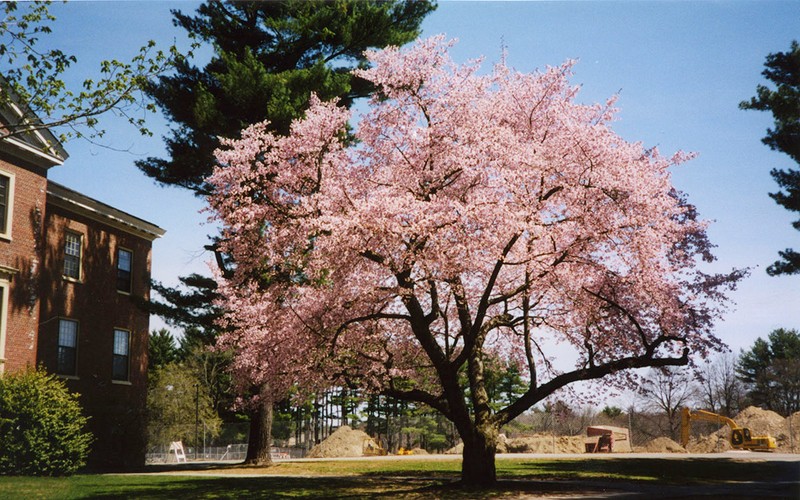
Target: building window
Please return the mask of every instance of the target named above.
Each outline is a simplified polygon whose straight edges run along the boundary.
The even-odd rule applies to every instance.
[[[124,249],[118,249],[117,254],[117,290],[121,292],[130,293],[131,291],[131,281],[132,259],[132,252]]]
[[[75,320],[60,319],[59,324],[56,373],[63,375],[76,375],[77,346],[78,324]]]
[[[114,332],[113,355],[112,376],[112,380],[125,381],[129,380],[129,350],[130,332],[125,330],[115,329]]]
[[[0,237],[10,238],[11,232],[13,205],[13,197],[14,177],[9,174],[0,172]]]
[[[82,235],[71,232],[66,232],[65,235],[64,258],[64,268],[63,272],[64,276],[78,280],[80,279],[81,259]]]

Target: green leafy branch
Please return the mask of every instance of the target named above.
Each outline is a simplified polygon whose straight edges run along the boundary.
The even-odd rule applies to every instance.
[[[3,17],[0,21],[0,65],[5,68],[0,81],[0,108],[16,110],[16,114],[0,130],[0,138],[9,138],[45,129],[60,128],[59,140],[64,141],[75,138],[83,138],[93,141],[104,136],[105,131],[100,125],[100,116],[109,113],[124,118],[143,135],[151,136],[152,132],[146,127],[146,114],[157,111],[155,104],[148,99],[144,90],[153,78],[168,71],[181,61],[191,57],[197,45],[193,44],[187,54],[182,54],[174,44],[166,50],[157,49],[155,41],[148,41],[128,63],[113,59],[100,63],[99,78],[83,80],[80,89],[69,89],[62,76],[77,58],[58,49],[40,49],[40,37],[52,32],[50,25],[56,19],[49,11],[50,1],[39,1],[27,3],[5,2],[3,6]],[[22,6],[26,12],[19,12]]]

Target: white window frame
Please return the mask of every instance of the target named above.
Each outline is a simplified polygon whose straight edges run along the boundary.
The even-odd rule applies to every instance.
[[[64,231],[64,243],[62,246],[63,257],[62,264],[62,274],[65,279],[80,282],[82,275],[82,264],[84,251],[83,249],[84,235],[79,232],[68,229]],[[66,274],[67,248],[67,235],[72,235],[78,237],[79,250],[78,261],[77,277]]]
[[[66,378],[77,378],[79,341],[80,335],[80,322],[74,319],[63,317],[58,317],[58,328],[56,340],[56,361],[55,370],[57,375]],[[62,322],[68,322],[75,325],[74,365],[71,373],[61,372],[60,370],[58,355],[58,351],[62,344],[60,342],[61,326]]]
[[[118,247],[116,254],[116,264],[115,269],[117,277],[115,284],[115,287],[118,293],[126,295],[129,295],[133,293],[133,264],[134,254],[133,250],[123,247]],[[120,290],[118,285],[119,281],[120,261],[120,252],[127,252],[130,256],[128,275],[128,290]]]
[[[111,378],[113,383],[117,384],[130,385],[130,377],[131,355],[130,356],[132,335],[130,330],[123,328],[116,327],[113,329],[112,348],[112,373]],[[114,369],[114,360],[117,355],[122,356],[122,354],[116,354],[116,342],[117,332],[124,332],[127,336],[127,349],[125,354],[126,360],[126,374],[125,379],[121,379],[115,378]]]
[[[7,203],[5,218],[5,230],[0,232],[0,239],[8,240],[12,240],[12,230],[14,206],[15,184],[15,175],[6,171],[0,170],[0,176],[8,178]]]
[[[0,278],[0,293],[3,295],[0,298],[0,375],[3,375],[5,364],[5,352],[8,310],[8,299],[10,291],[10,280]]]

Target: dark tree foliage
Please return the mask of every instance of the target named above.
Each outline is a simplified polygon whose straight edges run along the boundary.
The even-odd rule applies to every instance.
[[[214,279],[197,274],[179,278],[182,286],[177,288],[170,288],[156,281],[151,285],[159,298],[152,298],[147,306],[149,311],[162,317],[168,324],[182,329],[182,336],[177,347],[173,341],[170,348],[163,348],[173,356],[168,361],[177,361],[188,365],[208,392],[215,410],[225,417],[232,417],[231,411],[233,396],[230,392],[231,381],[227,369],[230,359],[230,353],[209,350],[208,346],[213,345],[219,330],[217,323],[223,312],[214,302],[217,296],[217,285]],[[161,344],[169,341],[158,338],[153,346],[154,338],[151,334],[150,356],[165,357],[160,354]]]
[[[222,310],[213,303],[218,297],[216,281],[212,278],[196,274],[180,277],[181,287],[171,288],[159,282],[152,283],[152,289],[161,299],[152,299],[148,305],[150,312],[161,317],[169,324],[184,329],[184,339],[181,343],[181,350],[185,351],[190,350],[187,343],[209,345],[213,343],[218,331],[217,320],[222,316]]]
[[[215,55],[205,67],[199,69],[186,60],[180,61],[173,75],[160,77],[147,91],[174,125],[170,136],[165,138],[169,159],[149,158],[137,162],[137,166],[149,176],[166,185],[182,186],[202,195],[210,192],[205,180],[214,165],[213,151],[219,146],[218,137],[237,137],[242,128],[269,118],[275,131],[287,134],[291,120],[304,113],[311,92],[316,92],[324,101],[338,96],[342,105],[350,106],[355,98],[368,96],[372,90],[366,82],[350,75],[350,70],[365,64],[363,50],[407,43],[419,35],[421,19],[436,7],[429,1],[350,1],[310,2],[309,1],[231,2],[209,1],[200,6],[195,17],[173,10],[174,23],[215,49]]]
[[[775,88],[758,84],[755,97],[740,103],[740,108],[748,110],[770,111],[774,118],[774,128],[769,128],[762,142],[774,150],[787,154],[795,163],[800,164],[800,45],[794,40],[789,51],[770,54],[766,57],[765,68],[762,74]],[[776,168],[770,172],[781,190],[770,195],[778,204],[793,212],[800,212],[800,170],[793,168],[780,169]],[[770,275],[795,274],[800,273],[800,253],[792,249],[787,249],[779,252],[781,259],[769,266],[767,271]],[[800,218],[791,225],[800,232]]]
[[[770,333],[767,339],[758,338],[750,349],[741,353],[737,368],[737,375],[748,387],[747,395],[751,404],[774,411],[784,416],[800,411],[800,333],[796,330],[777,329]]]
[[[164,366],[176,360],[178,351],[175,341],[168,329],[163,329],[151,331],[149,338],[148,361],[148,371],[152,371],[157,368]]]
[[[601,411],[601,413],[610,419],[616,418],[623,414],[623,410],[616,406],[610,406],[606,405]]]
[[[486,372],[485,376],[488,396],[490,401],[490,405],[494,408],[501,408],[509,404],[519,398],[525,391],[526,386],[521,376],[520,369],[516,364],[507,362],[498,358],[490,358],[486,364]]]

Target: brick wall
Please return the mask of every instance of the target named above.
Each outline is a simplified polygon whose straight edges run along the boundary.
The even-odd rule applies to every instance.
[[[15,159],[0,155],[0,173],[13,179],[13,210],[9,237],[0,237],[0,284],[7,295],[5,342],[3,371],[18,371],[36,364],[37,333],[39,320],[38,283],[38,274],[41,270],[40,253],[42,238],[42,216],[45,210],[46,182],[45,171]]]
[[[38,359],[50,371],[55,372],[57,365],[57,346],[59,318],[78,321],[77,373],[65,379],[70,390],[80,393],[85,412],[91,416],[90,429],[96,437],[89,463],[105,468],[143,465],[145,444],[143,435],[147,380],[147,359],[149,315],[137,306],[135,299],[148,299],[150,274],[151,242],[79,215],[57,205],[48,204],[45,220],[46,238],[42,276],[41,327],[39,333]],[[115,328],[130,331],[129,376],[127,381],[112,380],[113,337]],[[63,277],[64,237],[66,230],[82,235],[81,279],[75,280]],[[131,294],[118,292],[116,288],[117,250],[121,247],[133,252]]]

